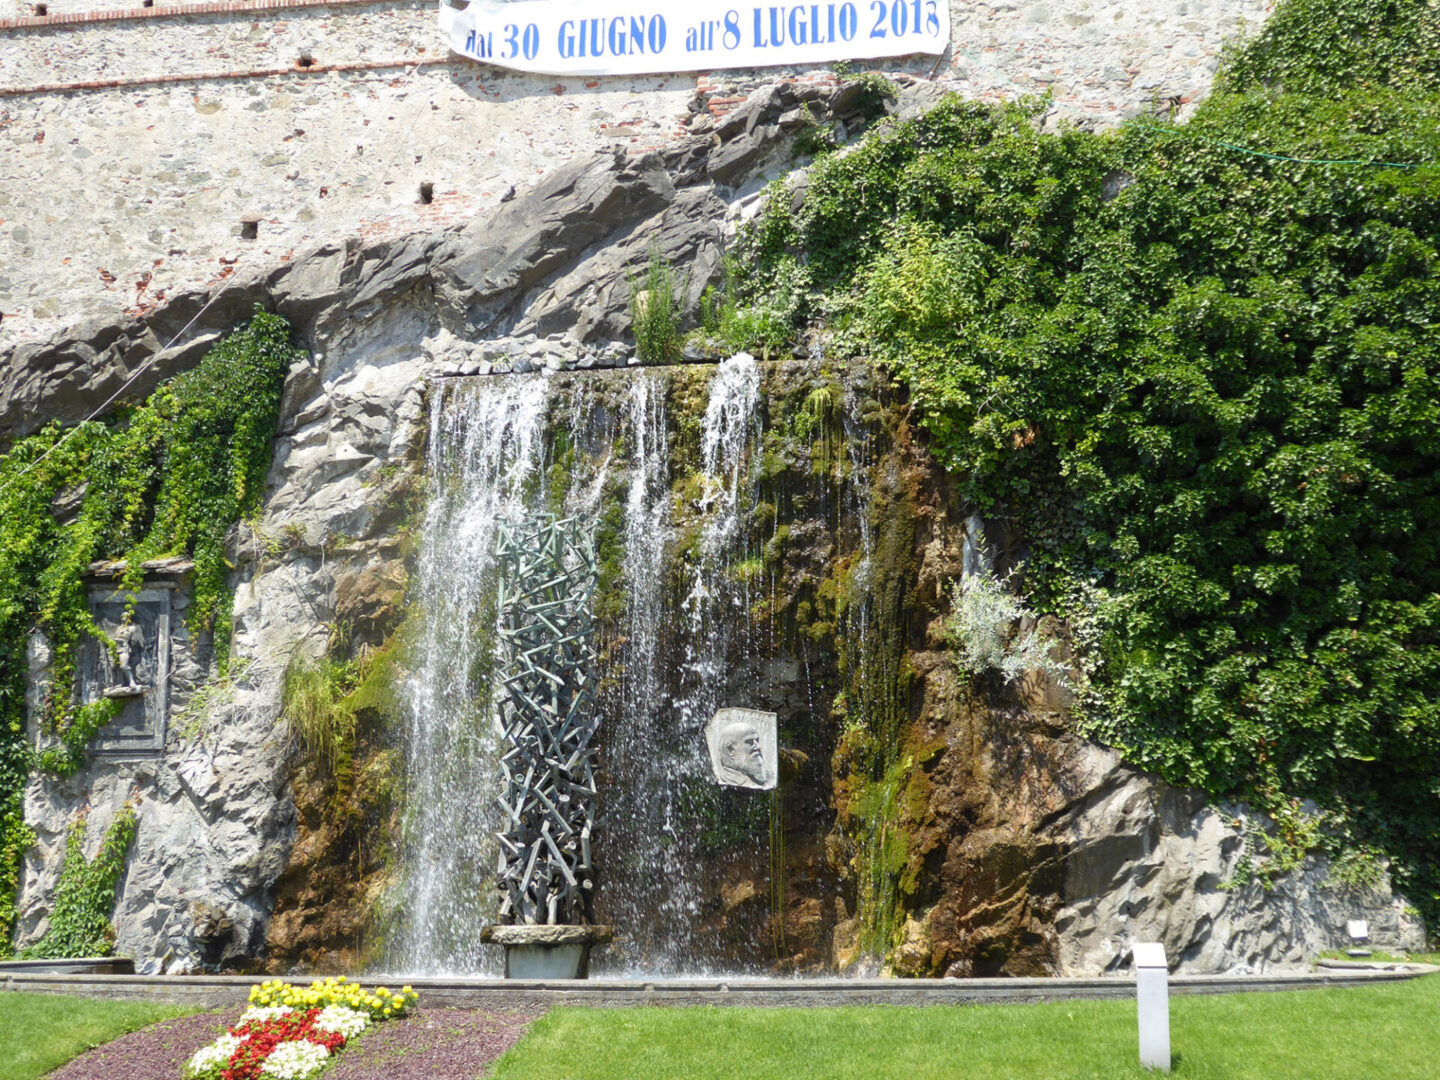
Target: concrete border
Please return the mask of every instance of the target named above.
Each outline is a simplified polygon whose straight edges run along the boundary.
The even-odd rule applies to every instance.
[[[670,980],[616,979],[552,982],[476,978],[393,978],[383,976],[362,979],[366,986],[412,987],[420,993],[422,1004],[495,1009],[525,1005],[576,1005],[593,1007],[722,1005],[773,1007],[819,1007],[849,1005],[950,1005],[1100,999],[1133,999],[1136,990],[1133,975],[1088,979],[1054,978],[922,979],[796,979],[722,978]],[[250,988],[264,976],[161,976],[14,974],[0,982],[0,990],[157,1000],[211,1007],[244,1003]],[[1280,991],[1401,982],[1440,969],[1420,964],[1396,964],[1378,968],[1270,975],[1177,975],[1169,980],[1171,994],[1207,994]],[[290,980],[303,984],[309,977]]]

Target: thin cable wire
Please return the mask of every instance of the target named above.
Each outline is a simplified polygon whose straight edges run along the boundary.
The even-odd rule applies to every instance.
[[[190,329],[218,298],[222,290],[216,287],[206,302],[184,327],[172,337],[169,343],[146,360],[110,397],[87,416],[84,420],[68,429],[63,436],[49,447],[37,458],[0,488],[0,497],[38,466],[54,452],[64,445],[79,429],[83,424],[93,421],[114,403],[131,385]],[[242,257],[237,255],[236,264]]]
[[[1267,159],[1301,164],[1320,165],[1355,165],[1402,169],[1416,169],[1435,163],[1398,163],[1366,159],[1324,159],[1302,158],[1254,149],[1201,134],[1175,128],[1165,128],[1147,121],[1138,126],[1153,133],[1166,134],[1185,139],[1209,143],[1229,150]]]

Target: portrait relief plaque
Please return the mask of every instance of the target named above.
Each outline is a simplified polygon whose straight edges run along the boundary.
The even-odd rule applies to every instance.
[[[157,752],[164,747],[170,664],[171,589],[165,588],[144,588],[134,595],[134,611],[126,618],[131,593],[100,588],[90,592],[90,605],[94,623],[114,642],[113,650],[97,637],[89,637],[82,643],[79,659],[79,693],[82,706],[107,699],[119,702],[118,715],[98,733],[94,750],[103,753]]]
[[[776,713],[740,708],[719,709],[704,730],[714,777],[721,785],[761,790],[775,789],[778,774],[777,717]]]

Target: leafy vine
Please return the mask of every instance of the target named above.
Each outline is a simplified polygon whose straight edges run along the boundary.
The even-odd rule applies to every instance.
[[[22,814],[22,791],[32,767],[68,774],[83,766],[85,747],[114,715],[114,702],[80,703],[75,685],[80,647],[92,635],[110,647],[90,615],[85,578],[95,560],[121,560],[127,565],[120,587],[136,592],[143,579],[145,562],[175,555],[194,560],[192,603],[187,618],[194,633],[210,633],[220,670],[227,662],[232,617],[224,539],[231,525],[259,504],[269,463],[282,386],[288,369],[304,353],[291,342],[286,320],[258,309],[250,322],[213,347],[195,368],[161,385],[142,407],[123,408],[103,421],[89,421],[66,430],[54,423],[0,455],[0,941],[8,941],[15,916],[15,893],[22,856],[33,840]],[[37,704],[39,726],[56,741],[38,756],[26,739],[26,685],[32,634],[39,632],[50,649],[48,690]]]
[[[839,353],[877,358],[903,382],[937,452],[978,507],[1016,521],[1032,547],[1026,585],[1037,608],[1086,627],[1084,728],[1172,782],[1244,799],[1270,817],[1265,865],[1278,871],[1309,848],[1383,850],[1397,881],[1433,925],[1440,921],[1440,468],[1440,27],[1435,0],[1287,0],[1255,42],[1231,54],[1219,87],[1186,125],[1140,120],[1110,134],[1038,129],[1043,100],[996,106],[955,99],[813,166],[802,206],[786,191],[742,237],[735,276],[744,301],[759,305],[782,290],[795,297],[791,327],[822,325]],[[1325,833],[1294,814],[1302,799],[1315,801]]]
[[[24,958],[73,958],[107,956],[112,952],[114,935],[111,920],[115,903],[116,887],[123,872],[127,856],[136,834],[137,816],[134,806],[127,802],[107,830],[100,849],[93,861],[85,859],[83,849],[87,818],[83,814],[71,825],[66,838],[66,854],[45,936],[21,953]]]

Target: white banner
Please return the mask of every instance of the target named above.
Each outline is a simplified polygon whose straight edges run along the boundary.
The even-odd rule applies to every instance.
[[[950,39],[949,0],[861,0],[746,6],[731,0],[531,0],[515,3],[440,0],[439,21],[451,49],[470,58],[517,70],[558,75],[634,74],[803,64],[943,52]]]

